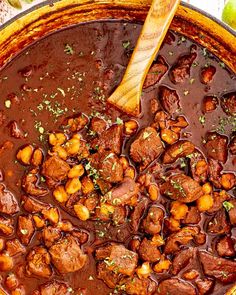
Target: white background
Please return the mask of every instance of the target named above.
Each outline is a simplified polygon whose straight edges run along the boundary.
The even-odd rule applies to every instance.
[[[191,4],[202,9],[203,10],[219,18],[221,18],[222,11],[226,0],[183,0],[183,1]],[[15,15],[21,11],[14,9],[12,9],[7,3],[6,5],[7,0],[0,0],[0,24],[5,22]],[[22,1],[24,10],[32,6],[41,2],[43,2],[43,0],[34,0],[32,4],[27,4]]]

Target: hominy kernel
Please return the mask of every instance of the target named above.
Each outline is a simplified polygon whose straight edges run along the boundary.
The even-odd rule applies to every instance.
[[[77,216],[80,220],[85,221],[89,219],[90,217],[90,213],[87,207],[79,203],[75,205],[74,206],[74,210]]]
[[[197,200],[197,206],[199,211],[202,212],[209,210],[213,205],[214,203],[213,197],[212,196],[208,194],[205,194],[198,199]]]
[[[81,183],[79,179],[80,178],[71,178],[73,179],[69,179],[66,184],[65,188],[67,193],[69,194],[73,194],[77,192],[81,189]]]
[[[61,186],[56,187],[54,191],[53,190],[53,195],[56,200],[60,203],[63,203],[67,201],[69,197],[66,191],[65,190],[64,186],[60,185]]]

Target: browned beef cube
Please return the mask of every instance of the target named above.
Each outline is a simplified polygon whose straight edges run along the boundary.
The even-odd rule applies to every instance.
[[[103,280],[106,285],[110,288],[114,289],[121,278],[122,276],[121,274],[114,272],[109,269],[107,264],[104,262],[99,262],[97,265],[97,278]]]
[[[221,163],[220,163],[216,160],[212,159],[208,159],[209,177],[209,179],[216,188],[221,188],[221,181],[220,183],[221,176],[221,172],[223,169],[223,167]]]
[[[199,295],[204,295],[209,294],[209,293],[212,289],[214,285],[214,281],[210,279],[206,278],[202,279],[198,279],[197,278],[196,283],[199,293]]]
[[[219,103],[218,100],[219,99],[215,96],[205,96],[203,99],[202,106],[202,110],[204,113],[208,113],[214,111],[217,107]]]
[[[159,233],[161,231],[164,217],[164,213],[162,209],[153,205],[149,208],[147,216],[143,219],[142,225],[144,229],[145,232],[152,235]]]
[[[174,115],[180,108],[180,99],[176,91],[176,90],[171,89],[168,87],[164,86],[160,86],[159,89],[158,97],[164,110],[170,114],[170,115]]]
[[[226,214],[224,209],[223,208],[216,212],[216,213],[213,217],[209,222],[207,228],[207,232],[215,234],[220,234],[229,233],[230,231],[230,225],[227,219]]]
[[[43,210],[45,209],[49,209],[50,207],[51,206],[46,203],[44,203],[33,198],[25,195],[24,194],[21,198],[22,205],[24,209],[25,210],[30,213],[39,213]]]
[[[236,155],[236,136],[233,136],[231,139],[229,146],[230,153],[233,155]]]
[[[26,258],[27,262],[26,267],[26,271],[27,275],[31,275],[40,277],[47,278],[51,276],[52,272],[50,265],[51,260],[48,252],[45,248],[41,246],[37,246],[37,247],[32,248]]]
[[[8,236],[12,235],[14,232],[14,220],[12,218],[8,217],[6,217],[0,216],[0,232],[5,235]]]
[[[228,153],[227,148],[228,142],[228,138],[215,132],[211,132],[207,134],[206,142],[205,146],[207,153],[208,156],[213,159],[225,163],[227,159]]]
[[[91,130],[99,135],[104,131],[106,130],[107,126],[107,125],[106,121],[101,118],[95,117],[93,117],[90,124],[90,130]]]
[[[228,259],[221,258],[214,256],[207,252],[201,251],[199,255],[201,263],[202,264],[205,275],[214,277],[218,280],[223,283],[228,283],[235,282],[236,280],[236,262]]]
[[[166,164],[174,163],[178,158],[185,157],[193,153],[195,149],[195,148],[194,144],[189,141],[185,140],[181,140],[177,142],[168,147],[165,151],[163,158],[163,163]]]
[[[130,155],[134,162],[138,163],[140,164],[142,169],[145,168],[162,153],[163,149],[163,146],[160,138],[157,132],[154,128],[150,127],[148,127],[141,130],[141,131],[131,145],[130,150]]]
[[[234,257],[236,253],[234,247],[234,242],[231,237],[227,236],[220,238],[220,239],[217,243],[216,248],[218,255],[222,257]]]
[[[230,199],[229,201],[231,205],[231,208],[228,213],[229,215],[230,222],[232,226],[235,226],[236,224],[236,199]]]
[[[17,234],[22,244],[27,245],[30,243],[31,239],[32,238],[35,231],[34,226],[32,215],[28,214],[30,215],[21,215],[18,217],[17,230]]]
[[[134,210],[131,215],[131,225],[133,229],[135,232],[138,231],[139,226],[141,221],[141,219],[143,215],[148,203],[148,199],[144,197],[142,197],[142,198],[134,208]]]
[[[202,188],[197,181],[194,180],[190,177],[186,175],[182,174],[171,175],[161,186],[160,189],[161,193],[169,197],[170,199],[177,200],[181,202],[188,203],[192,202],[196,200],[204,194]]]
[[[5,186],[2,184],[0,184],[0,213],[7,214],[11,215],[16,213],[19,211],[19,207],[15,197],[10,191],[6,190]]]
[[[129,203],[132,197],[138,194],[139,191],[138,186],[133,179],[129,178],[130,177],[125,177],[121,183],[117,186],[112,188],[104,197],[109,204],[116,205],[121,205],[123,206]]]
[[[109,182],[114,183],[122,181],[123,177],[123,168],[119,160],[118,156],[114,153],[108,151],[104,151],[100,156],[100,158],[98,168],[99,175],[100,175],[102,179]]]
[[[168,279],[164,280],[158,285],[157,294],[160,295],[184,295],[182,294],[191,295],[196,295],[197,293],[194,287],[190,284],[186,282],[180,280],[176,278],[172,278],[174,279]]]
[[[192,52],[192,53],[185,55],[181,56],[177,61],[172,67],[169,74],[170,74],[170,78],[173,83],[183,83],[184,81],[190,77],[190,72],[192,64],[197,56],[196,52]]]
[[[138,250],[139,256],[142,260],[152,262],[156,262],[159,260],[160,260],[161,255],[160,251],[156,245],[152,241],[147,239],[148,238],[144,238],[141,243]]]
[[[83,253],[77,241],[74,237],[69,235],[70,236],[66,236],[54,244],[49,248],[49,252],[51,256],[52,262],[53,264],[60,273],[64,274],[74,272],[84,267],[85,264],[88,260],[88,256]]]
[[[183,221],[184,224],[197,224],[201,221],[201,217],[200,213],[197,208],[196,206],[190,206],[185,218]]]
[[[184,227],[178,231],[168,236],[165,246],[164,252],[167,254],[172,254],[180,250],[180,246],[182,245],[186,245],[191,241],[192,241],[195,236],[199,234],[199,228],[197,227],[185,226],[187,227]]]
[[[227,115],[235,116],[236,114],[236,92],[231,92],[222,96],[220,103],[222,108]]]
[[[149,71],[146,77],[143,87],[145,89],[156,84],[156,83],[160,81],[160,80],[167,71],[168,70],[168,66],[163,57],[159,56],[156,62],[154,62]]]
[[[34,196],[43,196],[47,194],[48,192],[48,190],[46,188],[38,187],[37,183],[38,181],[38,177],[36,174],[34,170],[32,170],[23,177],[22,182],[22,187],[27,194]]]
[[[196,249],[191,247],[191,248],[181,250],[175,254],[173,261],[172,268],[172,273],[173,275],[177,275],[180,271],[188,265],[195,255],[196,253]]]
[[[200,77],[201,81],[203,84],[207,84],[211,82],[216,72],[216,68],[214,66],[210,65],[201,69]]]
[[[71,293],[69,286],[65,283],[60,281],[53,280],[39,286],[39,295],[70,295]]]
[[[70,171],[70,166],[63,160],[56,156],[52,156],[45,161],[43,165],[42,172],[43,175],[48,178],[52,178],[55,181],[59,181],[64,180],[67,176],[69,169]]]
[[[97,148],[100,150],[98,151],[107,150],[112,151],[118,155],[121,153],[122,143],[122,129],[123,129],[122,125],[112,125],[112,126],[101,133],[99,137],[92,141],[92,147]]]
[[[120,282],[119,286],[125,286],[126,293],[129,295],[148,295],[157,294],[155,293],[154,293],[156,289],[156,283],[152,280],[148,278],[139,278],[136,276],[131,276],[133,277],[126,278]]]
[[[47,247],[51,247],[54,243],[60,239],[61,235],[61,233],[59,229],[55,227],[49,226],[48,226],[44,228],[42,232],[42,236],[44,243],[46,246]]]

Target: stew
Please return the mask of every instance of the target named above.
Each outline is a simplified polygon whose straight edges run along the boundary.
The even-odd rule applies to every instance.
[[[141,24],[112,21],[88,23],[66,29],[46,37],[33,44],[12,60],[0,73],[0,250],[1,294],[12,294],[52,295],[56,294],[99,295],[112,294],[161,295],[234,294],[236,278],[236,200],[235,196],[236,136],[236,76],[219,60],[204,48],[180,35],[169,31],[162,47],[147,76],[142,92],[142,115],[138,118],[132,118],[107,104],[106,100],[121,80],[141,28]]]

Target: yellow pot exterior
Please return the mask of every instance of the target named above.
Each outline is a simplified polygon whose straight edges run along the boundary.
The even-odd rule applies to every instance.
[[[37,9],[32,10],[27,13],[20,16],[4,26],[0,32],[0,68],[5,64],[21,50],[44,36],[69,26],[84,22],[91,21],[109,19],[120,19],[128,21],[144,21],[146,15],[150,6],[151,0],[93,0],[61,0],[51,5],[47,4],[39,5]],[[188,37],[205,47],[219,58],[236,73],[236,35],[232,32],[213,20],[202,14],[198,11],[182,4],[178,10],[174,19],[171,25],[171,29]]]

